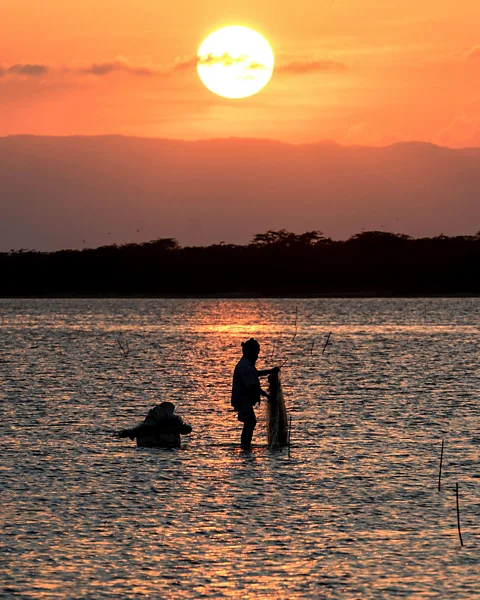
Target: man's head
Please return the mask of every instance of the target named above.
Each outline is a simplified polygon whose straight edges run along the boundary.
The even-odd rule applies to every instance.
[[[243,356],[245,357],[253,363],[255,363],[258,358],[260,350],[260,346],[257,340],[250,338],[250,339],[242,343],[242,348]]]

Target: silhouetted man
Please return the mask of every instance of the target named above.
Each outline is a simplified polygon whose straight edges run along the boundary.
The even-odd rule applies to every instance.
[[[260,350],[260,345],[254,338],[250,338],[247,342],[242,342],[242,348],[243,356],[235,367],[233,379],[231,404],[238,415],[238,420],[244,424],[241,436],[241,448],[247,451],[251,451],[251,443],[254,430],[257,422],[253,407],[260,402],[260,397],[263,396],[268,398],[268,394],[261,389],[259,378],[261,376],[266,376],[273,372],[278,371],[277,367],[268,370],[258,371],[255,366]]]
[[[138,447],[158,447],[167,448],[180,447],[181,443],[180,435],[186,435],[192,432],[192,426],[185,424],[179,416],[174,414],[175,406],[169,402],[163,402],[149,411],[143,423],[135,428],[122,430],[117,435],[122,438],[128,437],[132,440],[136,438]]]

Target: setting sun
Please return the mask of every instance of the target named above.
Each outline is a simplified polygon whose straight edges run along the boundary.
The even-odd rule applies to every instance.
[[[268,83],[272,75],[274,66],[274,54],[266,39],[254,30],[241,26],[229,26],[216,31],[206,38],[201,45],[198,51],[197,71],[201,80],[208,89],[218,95],[232,99],[244,98],[257,93]]]

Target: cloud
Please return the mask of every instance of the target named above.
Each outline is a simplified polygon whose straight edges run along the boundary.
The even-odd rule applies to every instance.
[[[329,60],[316,60],[304,61],[297,60],[282,64],[280,64],[276,69],[276,73],[293,74],[306,74],[318,72],[342,72],[347,70],[347,66],[342,63]]]
[[[196,69],[197,65],[222,65],[227,67],[237,64],[242,64],[247,70],[261,70],[269,68],[262,64],[252,60],[246,55],[242,55],[238,57],[233,57],[227,52],[221,55],[215,55],[211,53],[203,56],[193,55],[178,57],[169,65],[165,65],[158,70],[158,75],[171,75],[178,72],[184,72]]]
[[[219,56],[211,54],[199,57],[197,57],[196,63],[202,65],[220,65],[228,67],[238,64],[239,65],[243,65],[246,69],[253,70],[260,70],[267,69],[268,67],[249,58],[248,55],[243,55],[236,57],[232,57],[227,51],[225,53]]]
[[[195,68],[198,62],[198,55],[191,55],[189,56],[177,57],[170,66],[165,67],[162,71],[164,73],[170,73],[178,71],[186,71]]]
[[[361,122],[356,124],[351,125],[343,141],[347,144],[377,146],[388,146],[403,141],[403,138],[393,133],[382,131],[377,128],[371,126],[366,122]]]
[[[162,65],[155,69],[150,67],[135,65],[123,57],[119,57],[112,61],[99,62],[78,70],[79,74],[90,74],[98,76],[105,76],[115,72],[122,72],[137,76],[167,76],[179,72],[194,70],[198,64],[210,65],[217,64],[221,64],[228,66],[245,60],[244,56],[236,60],[226,52],[223,56],[215,56],[211,54],[201,57],[194,55],[183,56],[175,58],[171,64]]]
[[[40,64],[16,64],[11,66],[7,69],[0,69],[0,75],[13,74],[17,75],[30,76],[36,77],[37,76],[41,76],[47,74],[49,70],[48,66]]]
[[[184,57],[175,59],[171,67],[166,69],[168,71],[187,70],[198,65],[216,65],[231,66],[235,64],[244,64],[246,69],[253,70],[261,70],[269,68],[263,64],[250,59],[247,55],[242,55],[234,58],[229,53],[225,53],[219,56],[211,54],[199,57],[195,56]],[[347,66],[339,62],[327,60],[315,60],[305,61],[295,60],[276,66],[276,73],[285,74],[305,74],[319,72],[342,72],[348,70]]]
[[[467,61],[480,61],[480,45],[474,45],[469,51],[465,53],[464,59]]]
[[[468,117],[464,115],[458,115],[444,128],[436,132],[436,139],[439,144],[454,147],[465,147],[480,146],[480,117]]]
[[[264,70],[269,68],[264,65],[265,64],[258,63],[252,60],[248,66],[249,70]]]
[[[122,57],[119,57],[114,60],[91,64],[90,66],[79,70],[80,73],[86,74],[90,74],[98,76],[104,76],[116,72],[124,72],[136,76],[152,76],[157,73],[149,67],[143,66],[135,66],[126,59]]]
[[[220,65],[229,67],[235,64],[240,64],[248,61],[248,57],[245,55],[235,58],[233,58],[227,51],[225,53],[219,56],[212,54],[207,55],[198,57],[197,63],[201,65]]]
[[[34,63],[28,64],[16,64],[5,68],[0,66],[0,78],[10,75],[17,75],[31,77],[37,77],[49,74],[67,75],[72,73],[78,75],[93,75],[99,77],[103,77],[116,73],[125,73],[129,75],[140,77],[170,76],[179,73],[193,71],[199,65],[222,65],[227,67],[235,65],[241,65],[247,70],[256,71],[270,68],[265,65],[253,60],[247,55],[234,57],[227,52],[221,55],[208,54],[204,56],[190,55],[175,58],[172,63],[154,68],[149,66],[134,64],[124,57],[120,56],[110,61],[93,62],[89,65],[80,68],[62,67],[52,67],[47,65]],[[319,72],[342,72],[348,69],[343,63],[326,60],[316,60],[304,61],[297,60],[281,64],[276,66],[276,73],[288,75],[296,74],[300,75]]]
[[[62,78],[72,76],[94,75],[99,77],[106,76],[112,73],[121,72],[134,76],[145,77],[154,76],[162,73],[150,67],[142,65],[136,65],[122,57],[118,57],[111,61],[95,62],[89,65],[83,67],[77,68],[65,66],[56,66],[54,67],[42,64],[31,63],[27,64],[17,64],[7,67],[0,66],[0,78],[20,76],[34,78],[47,75],[53,77],[57,76]]]

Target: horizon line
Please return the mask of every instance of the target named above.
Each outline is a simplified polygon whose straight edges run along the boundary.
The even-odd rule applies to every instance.
[[[322,145],[328,145],[337,146],[343,148],[361,148],[378,149],[391,148],[396,146],[417,145],[427,146],[455,151],[460,150],[480,150],[480,146],[462,146],[456,147],[444,145],[440,145],[436,143],[424,140],[401,140],[384,145],[352,144],[347,144],[326,138],[313,142],[291,142],[275,138],[230,136],[220,137],[187,139],[183,138],[171,138],[165,137],[136,135],[117,133],[95,134],[77,134],[73,133],[64,135],[48,134],[9,134],[0,136],[0,141],[15,138],[60,139],[99,139],[116,138],[170,142],[180,142],[188,144],[229,141],[238,142],[267,142],[292,147],[304,147]]]
[[[154,245],[157,242],[172,242],[178,246],[170,250],[203,249],[215,247],[229,248],[244,248],[250,246],[265,247],[270,245],[259,243],[254,241],[255,236],[251,240],[245,243],[237,243],[222,241],[205,244],[184,245],[175,237],[160,237],[144,241],[113,242],[96,246],[85,246],[77,248],[73,247],[66,247],[53,250],[42,250],[35,248],[23,248],[4,250],[0,250],[0,254],[53,254],[63,252],[75,252],[94,251],[106,248],[114,248],[119,249],[123,247]],[[319,246],[325,243],[346,243],[351,241],[355,238],[369,234],[378,234],[385,239],[388,238],[396,238],[401,239],[406,242],[412,242],[430,240],[454,240],[460,238],[469,238],[477,241],[480,237],[480,231],[472,234],[466,233],[454,235],[446,235],[442,233],[431,236],[424,236],[416,237],[405,233],[383,230],[373,229],[371,230],[362,230],[343,239],[333,238],[324,234],[320,230],[315,230],[324,238],[318,242]],[[299,237],[303,234],[282,230],[269,230],[263,233],[278,233],[282,231]],[[317,244],[305,244],[312,247]],[[272,246],[279,242],[272,242]]]

